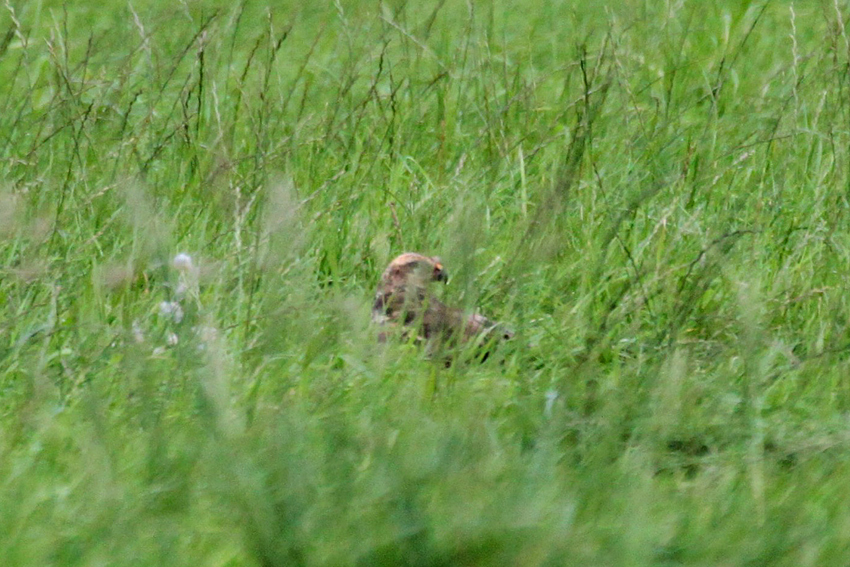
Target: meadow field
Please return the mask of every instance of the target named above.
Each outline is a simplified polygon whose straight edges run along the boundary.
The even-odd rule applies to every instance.
[[[850,563],[850,6],[836,0],[548,2],[353,0],[330,2],[5,0],[0,11],[0,560],[2,566],[618,566],[740,565],[843,566]],[[378,276],[390,259],[405,250],[441,256],[451,279],[437,291],[445,301],[505,321],[517,335],[482,363],[471,349],[455,350],[449,367],[412,344],[379,344],[368,317]]]

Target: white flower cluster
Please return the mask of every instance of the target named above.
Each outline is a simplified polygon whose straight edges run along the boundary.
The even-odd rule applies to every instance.
[[[193,270],[193,262],[191,256],[185,253],[179,253],[172,259],[172,267],[176,270],[180,272],[187,273]]]
[[[180,324],[185,320],[185,301],[199,302],[199,271],[190,255],[182,252],[175,255],[171,261],[170,266],[177,274],[177,282],[170,299],[161,301],[158,306],[158,316],[165,322],[171,324]],[[218,340],[218,331],[214,326],[198,324],[191,327],[189,332],[198,342],[197,347],[198,351],[206,351],[209,345]],[[162,356],[169,347],[173,347],[179,344],[184,332],[177,328],[167,329],[163,344],[154,348],[152,352],[154,356]],[[136,343],[145,343],[146,337],[143,328],[139,321],[133,321],[132,336]]]
[[[171,262],[171,266],[179,275],[179,282],[174,291],[173,299],[169,301],[162,301],[159,306],[159,312],[161,317],[168,319],[178,324],[181,323],[184,317],[184,310],[181,302],[186,296],[188,292],[197,290],[197,272],[192,257],[184,251],[175,255]],[[176,344],[176,335],[173,339],[168,340],[170,344]]]
[[[176,323],[180,323],[182,321],[184,314],[182,307],[178,301],[164,301],[160,303],[159,308],[160,315],[165,318],[169,318]]]

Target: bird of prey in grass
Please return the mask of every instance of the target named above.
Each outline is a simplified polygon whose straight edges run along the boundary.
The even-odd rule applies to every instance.
[[[502,325],[476,313],[467,313],[462,310],[445,305],[428,291],[429,284],[433,282],[447,282],[448,276],[439,258],[409,252],[400,255],[391,262],[381,276],[372,310],[372,321],[386,328],[379,334],[379,340],[385,342],[393,330],[398,330],[402,338],[416,342],[451,344],[475,342],[480,343],[511,339],[514,333]]]

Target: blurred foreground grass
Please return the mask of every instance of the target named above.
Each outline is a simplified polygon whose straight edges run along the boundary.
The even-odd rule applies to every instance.
[[[0,565],[846,565],[850,557],[850,452],[848,336],[850,56],[846,10],[840,2],[588,3],[302,3],[104,2],[89,7],[45,0],[5,3],[0,20]],[[493,360],[442,367],[408,345],[376,345],[367,315],[377,275],[390,258],[405,249],[441,255],[452,275],[445,298],[509,322],[520,335]]]

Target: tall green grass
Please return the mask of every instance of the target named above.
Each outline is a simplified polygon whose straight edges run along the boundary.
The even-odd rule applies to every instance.
[[[840,2],[432,2],[104,2],[93,4],[9,0],[0,15],[0,562],[13,565],[843,565],[850,561],[850,453],[847,273],[850,269],[850,47],[848,9]],[[380,271],[394,255],[407,250],[441,255],[451,275],[443,299],[509,323],[518,337],[481,365],[462,351],[448,368],[411,345],[378,344],[369,322],[370,301]]]

